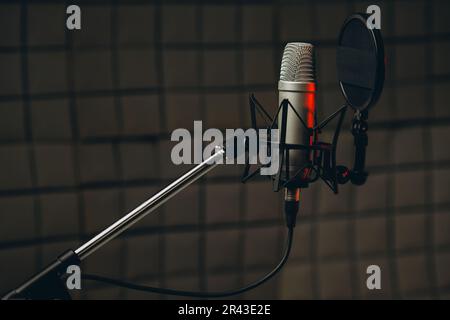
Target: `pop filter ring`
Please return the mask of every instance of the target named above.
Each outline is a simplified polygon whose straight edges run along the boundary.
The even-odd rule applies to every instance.
[[[338,46],[341,45],[345,31],[348,25],[355,20],[359,21],[365,26],[371,38],[374,49],[375,59],[377,64],[375,71],[373,86],[371,90],[370,96],[363,105],[355,105],[349,97],[349,95],[346,89],[346,84],[339,79],[339,85],[342,93],[348,105],[357,111],[362,111],[369,110],[378,100],[382,92],[385,76],[384,51],[384,46],[380,30],[375,28],[371,29],[367,27],[367,20],[370,15],[363,13],[355,13],[346,19],[340,32],[338,40]],[[337,63],[338,75],[339,73],[339,58]]]

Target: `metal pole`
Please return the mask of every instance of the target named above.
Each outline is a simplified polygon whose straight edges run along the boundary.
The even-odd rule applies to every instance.
[[[105,244],[130,227],[149,213],[153,211],[172,197],[204,175],[219,164],[218,160],[224,157],[225,151],[223,147],[216,147],[216,153],[203,162],[199,164],[191,170],[166,187],[123,217],[82,245],[77,249],[75,251],[81,261],[83,260],[95,251]]]

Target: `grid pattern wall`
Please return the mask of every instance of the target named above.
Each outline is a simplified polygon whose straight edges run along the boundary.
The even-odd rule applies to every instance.
[[[203,120],[204,127],[232,128],[249,126],[247,101],[249,92],[254,92],[263,105],[273,110],[278,100],[276,87],[281,54],[287,41],[310,41],[316,45],[319,88],[317,103],[320,119],[340,107],[342,99],[336,83],[335,50],[337,34],[344,19],[352,12],[364,10],[370,4],[380,4],[387,59],[387,79],[382,98],[370,116],[368,163],[370,174],[367,185],[357,188],[345,185],[338,196],[318,183],[303,192],[292,257],[282,273],[264,285],[241,298],[450,298],[450,112],[447,102],[450,98],[450,2],[441,0],[427,1],[195,1],[93,1],[78,1],[82,14],[82,30],[69,32],[65,27],[67,1],[1,1],[0,15],[0,291],[6,291],[50,261],[64,249],[75,248],[189,168],[173,165],[170,160],[170,133],[176,128],[193,128],[193,120]],[[241,286],[259,277],[273,267],[281,255],[285,236],[280,195],[272,192],[270,183],[261,178],[244,185],[239,182],[240,166],[222,166],[86,260],[83,271],[160,286],[197,290],[220,290]],[[84,282],[85,288],[75,298],[168,298]],[[376,264],[382,268],[382,290],[369,291],[366,287],[366,266]],[[341,163],[352,164],[352,136],[344,129],[339,152]]]

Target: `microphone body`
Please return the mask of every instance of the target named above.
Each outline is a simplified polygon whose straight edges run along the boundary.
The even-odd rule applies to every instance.
[[[299,118],[300,115],[308,128],[313,128],[315,121],[315,94],[316,88],[314,46],[308,43],[288,43],[285,48],[283,55],[278,86],[279,92],[279,104],[286,99],[292,104],[287,108],[286,129],[285,143],[295,145],[303,145],[307,146],[312,144],[312,138],[311,131],[306,129]],[[285,203],[291,210],[298,209],[298,204],[300,196],[300,188],[308,187],[308,177],[309,171],[304,168],[311,159],[311,152],[302,148],[289,151],[289,165],[280,169],[284,171],[281,174],[284,179],[293,179],[286,185],[285,196]],[[279,129],[281,129],[282,119],[282,112],[280,112],[278,118]]]

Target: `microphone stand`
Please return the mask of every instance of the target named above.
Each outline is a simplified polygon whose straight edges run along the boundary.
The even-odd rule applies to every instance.
[[[216,167],[224,157],[225,151],[224,147],[216,147],[215,153],[210,157],[189,171],[133,210],[121,218],[98,234],[75,250],[68,250],[61,255],[52,263],[17,288],[12,290],[2,297],[2,300],[15,299],[71,299],[65,281],[68,276],[66,270],[69,265],[78,265],[91,254],[163,204],[178,193]]]

